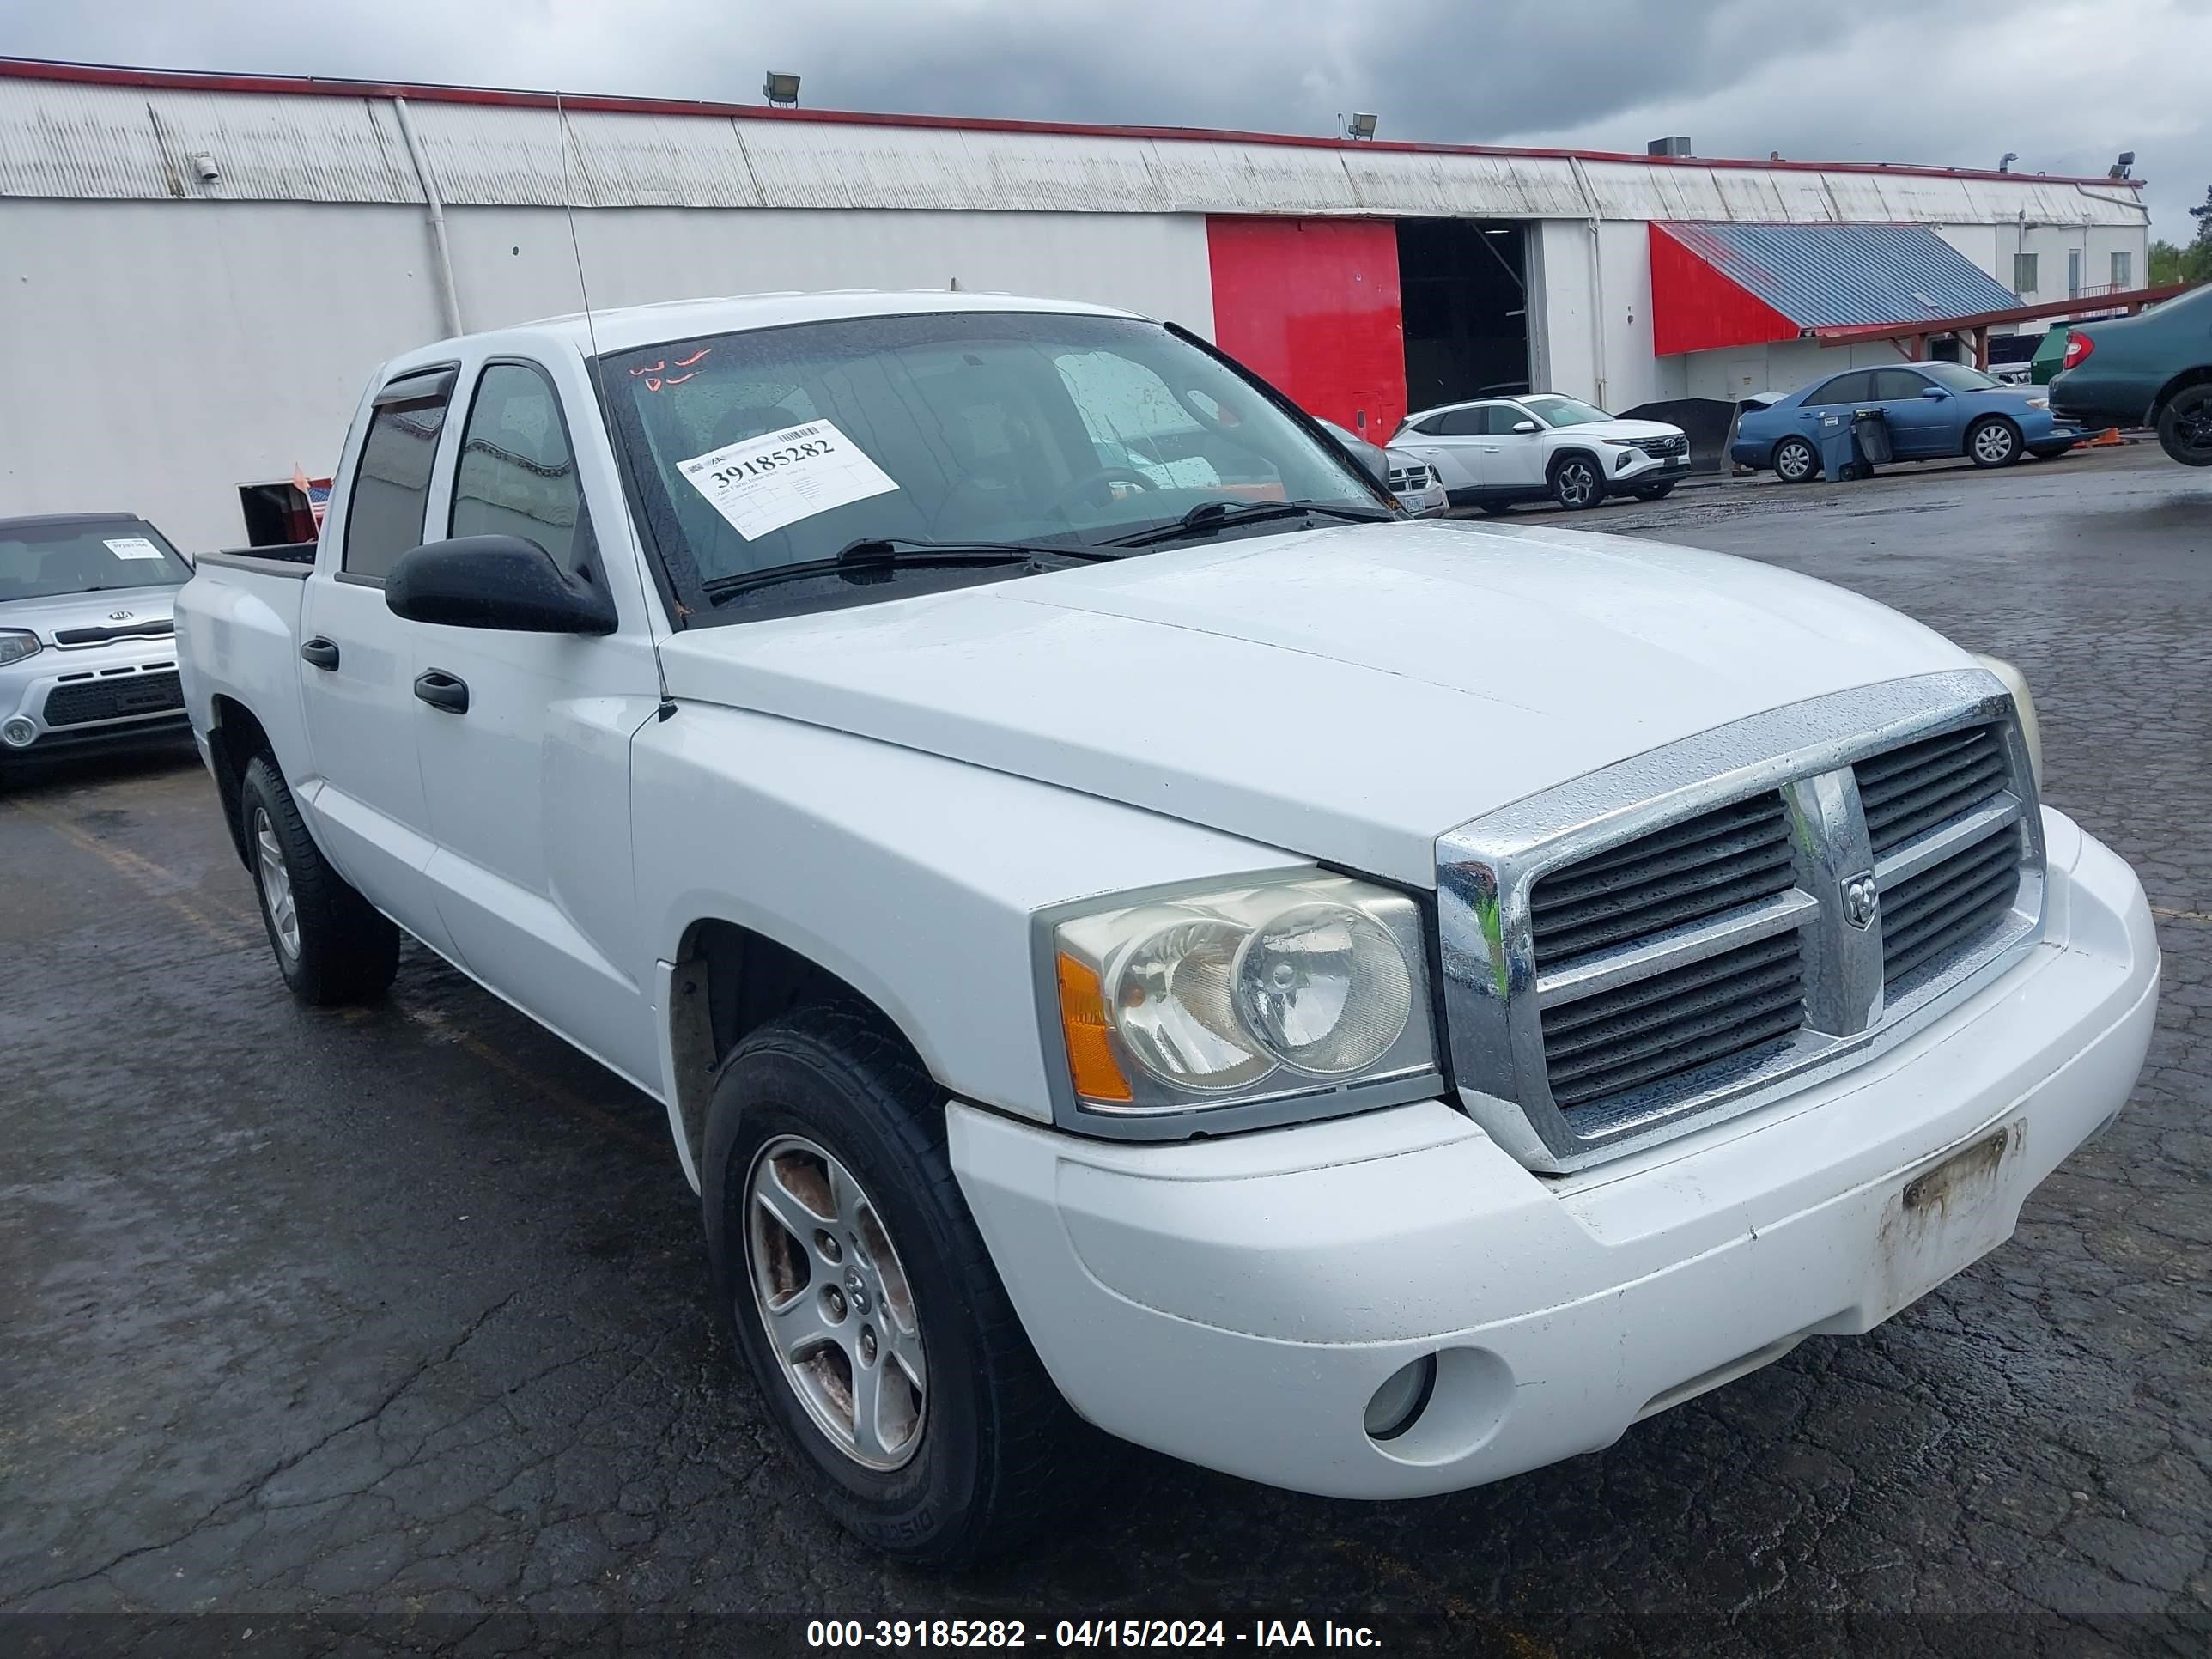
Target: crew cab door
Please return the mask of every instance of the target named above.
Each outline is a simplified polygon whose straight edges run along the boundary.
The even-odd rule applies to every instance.
[[[516,535],[539,544],[566,570],[610,592],[622,621],[612,635],[540,634],[410,622],[413,731],[434,844],[428,872],[458,961],[485,983],[635,1082],[657,1085],[658,1052],[649,1013],[651,952],[635,915],[631,861],[629,740],[657,709],[658,678],[644,593],[628,547],[623,508],[581,361],[550,349],[540,361],[508,356],[464,363],[434,492],[429,538]]]
[[[300,628],[304,715],[313,777],[291,780],[324,852],[370,902],[436,951],[451,950],[426,869],[432,852],[429,817],[416,753],[413,645],[409,625],[387,610],[384,579],[398,556],[422,541],[430,483],[455,377],[453,367],[405,372],[375,392],[356,428],[328,513],[316,568],[304,584]]]

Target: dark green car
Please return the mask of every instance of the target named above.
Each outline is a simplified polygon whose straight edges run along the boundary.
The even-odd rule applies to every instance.
[[[2154,427],[2167,454],[2185,465],[2212,465],[2212,283],[2196,288],[2137,316],[2071,325],[2062,370],[2049,384],[2051,413],[2092,428],[2116,425]]]

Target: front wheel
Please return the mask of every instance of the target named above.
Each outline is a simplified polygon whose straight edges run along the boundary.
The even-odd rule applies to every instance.
[[[2156,429],[2161,447],[2171,459],[2182,465],[2196,466],[2212,465],[2212,383],[2186,387],[2170,400],[2160,413]]]
[[[1978,422],[1966,434],[1966,453],[1974,465],[1983,468],[1996,468],[2010,465],[2020,458],[2023,447],[2020,432],[2010,422],[1997,416]]]
[[[1811,444],[1801,438],[1789,436],[1778,444],[1772,457],[1773,470],[1783,483],[1802,483],[1811,481],[1820,471],[1820,458]]]
[[[1552,496],[1559,507],[1570,511],[1590,509],[1601,504],[1605,497],[1606,485],[1595,463],[1584,457],[1574,454],[1556,464],[1552,471],[1550,483]]]
[[[709,1109],[702,1196],[717,1295],[770,1414],[834,1518],[872,1548],[915,1565],[953,1569],[1016,1547],[1095,1484],[1105,1443],[1069,1410],[1029,1344],[958,1188],[946,1154],[943,1098],[903,1042],[866,1010],[842,1006],[806,1007],[754,1030],[725,1064]]]
[[[283,777],[267,755],[251,761],[241,784],[240,807],[259,907],[280,972],[295,997],[313,1006],[372,1000],[387,990],[396,975],[400,942],[398,927],[379,913],[326,862],[305,826]]]

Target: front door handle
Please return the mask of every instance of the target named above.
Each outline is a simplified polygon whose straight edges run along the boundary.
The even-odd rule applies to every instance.
[[[340,650],[337,644],[325,636],[316,635],[302,642],[300,654],[304,661],[321,670],[336,671],[340,665]]]
[[[413,684],[415,696],[433,707],[457,714],[466,714],[470,705],[469,690],[465,682],[441,670],[431,669],[417,676]]]

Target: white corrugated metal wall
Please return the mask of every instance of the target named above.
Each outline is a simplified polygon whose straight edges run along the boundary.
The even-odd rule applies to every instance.
[[[2145,217],[2130,194],[2021,177],[2007,180],[1264,143],[1222,137],[1038,132],[637,112],[571,112],[566,133],[552,110],[445,101],[432,94],[407,103],[447,217],[454,284],[465,325],[480,328],[580,307],[563,199],[580,204],[575,226],[595,306],[770,288],[959,286],[1063,295],[1213,327],[1206,215],[1455,216],[1530,221],[1532,357],[1550,386],[1626,406],[1689,391],[1687,365],[1652,356],[1645,222],[1654,218],[1911,221],[1934,225],[2007,283],[2014,247],[2044,248],[2045,289],[2065,283],[2064,239],[2085,248],[2089,282],[2106,280],[2111,248],[2133,249],[2137,276],[2147,268]],[[239,539],[238,483],[328,469],[362,385],[376,362],[444,331],[424,193],[390,98],[89,85],[0,75],[0,513],[118,506],[142,510],[196,547]]]

